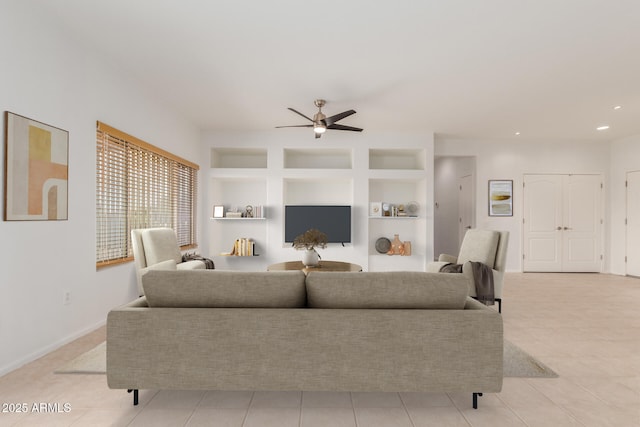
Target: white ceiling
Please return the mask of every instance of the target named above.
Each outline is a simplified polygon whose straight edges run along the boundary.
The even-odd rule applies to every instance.
[[[371,131],[432,131],[439,135],[468,138],[513,138],[516,131],[525,139],[611,140],[640,133],[640,1],[631,0],[327,0],[318,2],[291,0],[30,0],[33,7],[46,14],[72,37],[109,57],[149,91],[204,129],[239,130],[267,130],[279,125],[303,124],[305,120],[285,108],[292,107],[311,117],[315,111],[313,100],[320,97],[329,101],[323,110],[328,116],[353,108],[357,114],[339,122]],[[312,132],[307,129],[282,129],[281,132]],[[611,126],[608,131],[595,131],[603,123]]]

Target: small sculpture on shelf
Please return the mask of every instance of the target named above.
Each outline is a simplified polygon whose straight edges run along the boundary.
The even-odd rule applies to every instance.
[[[411,241],[406,241],[404,242],[399,239],[399,235],[395,233],[393,241],[391,241],[390,250],[386,253],[389,255],[394,255],[407,256],[411,255]]]
[[[320,257],[315,248],[326,248],[328,240],[327,235],[319,230],[315,229],[308,229],[306,232],[295,237],[293,244],[294,248],[300,250],[304,249],[305,253],[303,259],[303,264],[308,267],[313,267],[319,265]]]

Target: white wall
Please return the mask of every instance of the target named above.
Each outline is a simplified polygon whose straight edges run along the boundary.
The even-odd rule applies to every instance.
[[[626,175],[628,172],[640,170],[640,134],[630,137],[615,141],[611,143],[611,159],[610,168],[611,172],[610,183],[610,204],[608,209],[610,220],[610,225],[609,232],[611,245],[610,256],[611,272],[615,274],[626,274],[626,268],[624,260],[626,253],[626,232],[625,228],[626,206],[626,190],[625,185]]]
[[[533,140],[516,139],[496,140],[463,140],[436,137],[435,148],[435,156],[476,156],[476,227],[499,230],[506,230],[510,232],[509,248],[506,267],[508,271],[522,271],[522,189],[523,175],[531,173],[567,173],[602,174],[605,181],[605,201],[608,200],[609,163],[610,147],[608,143],[549,141],[542,142]],[[487,206],[487,188],[489,179],[508,179],[514,181],[514,217],[489,217]],[[605,272],[608,268],[608,253],[605,253]],[[605,217],[605,224],[608,224],[608,217]],[[608,241],[605,237],[605,249]]]
[[[51,26],[37,9],[30,10],[29,2],[0,2],[0,51],[3,55],[0,70],[0,110],[13,112],[69,131],[69,200],[67,221],[0,222],[0,273],[0,375],[13,369],[103,324],[111,308],[133,299],[137,295],[132,263],[95,271],[95,129],[97,119],[194,162],[198,159],[200,135],[196,128],[146,94],[118,68],[106,61],[100,60],[92,50],[81,47],[80,42],[66,38],[62,31]],[[64,291],[71,291],[71,304],[63,305]],[[4,141],[0,146],[2,159],[4,155]],[[4,130],[4,114],[1,125]]]

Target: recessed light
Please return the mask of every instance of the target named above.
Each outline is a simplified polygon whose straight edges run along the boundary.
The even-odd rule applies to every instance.
[[[519,132],[515,132],[515,135],[518,136],[522,133]]]
[[[615,110],[619,110],[623,107],[621,105],[617,105],[612,108]]]
[[[596,128],[599,131],[601,131],[609,129],[609,126],[607,125],[602,125],[604,126],[600,126]]]

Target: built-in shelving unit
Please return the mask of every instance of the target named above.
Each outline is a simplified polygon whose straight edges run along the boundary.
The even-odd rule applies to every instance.
[[[427,258],[432,258],[431,214],[428,206],[433,176],[426,166],[432,159],[432,139],[423,146],[413,140],[404,147],[396,141],[378,142],[373,146],[353,145],[345,148],[339,144],[308,147],[310,141],[265,144],[266,149],[231,143],[227,146],[215,146],[210,149],[211,154],[208,203],[211,210],[214,205],[223,205],[225,209],[242,211],[246,204],[263,205],[267,211],[266,218],[212,218],[208,225],[212,255],[228,252],[237,238],[246,237],[256,242],[256,251],[262,257],[221,257],[221,268],[240,269],[264,269],[271,263],[300,259],[303,255],[284,243],[284,206],[299,204],[352,205],[352,243],[345,246],[334,244],[321,251],[323,259],[345,260],[363,265],[365,271],[388,270],[424,270]],[[411,241],[411,255],[405,256],[379,254],[375,248],[376,240],[381,237],[392,239],[396,233],[402,241]],[[372,202],[418,206],[418,211],[406,216],[371,216],[369,208]],[[232,258],[261,258],[250,266],[239,260],[226,264],[226,260]]]
[[[370,269],[381,270],[395,270],[399,269],[416,270],[424,269],[426,252],[427,238],[425,209],[427,193],[425,170],[425,149],[369,149],[369,203],[386,205],[404,210],[407,216],[387,216],[381,211],[380,216],[370,216],[368,220],[368,249]],[[396,233],[402,242],[411,241],[411,256],[392,256],[378,253],[375,247],[376,241],[383,236],[392,241]],[[409,215],[406,209],[410,204],[417,210]]]

